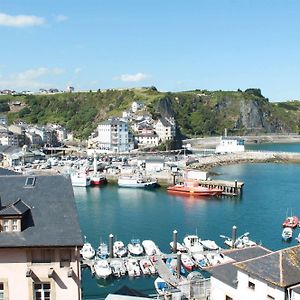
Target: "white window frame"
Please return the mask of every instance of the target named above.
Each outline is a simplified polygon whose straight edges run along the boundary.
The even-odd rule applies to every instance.
[[[8,232],[9,230],[9,220],[5,219],[4,221],[3,219],[3,230],[4,232]]]
[[[17,230],[18,232],[18,220],[17,219],[13,219],[12,222],[12,231],[16,232]]]
[[[39,283],[35,283],[33,284],[34,294],[34,300],[38,300],[40,298],[37,298],[36,293],[38,292],[42,293],[41,294],[40,300],[51,300],[51,286],[50,282],[43,282]],[[50,286],[49,290],[44,287],[46,284]],[[49,292],[49,297],[46,298],[45,293],[48,292]],[[36,288],[35,284],[36,285],[41,285],[41,288]]]

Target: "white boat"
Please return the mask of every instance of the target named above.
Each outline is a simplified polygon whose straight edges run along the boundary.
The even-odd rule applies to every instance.
[[[202,246],[200,238],[196,235],[188,235],[183,239],[184,245],[188,250],[191,253],[199,252],[203,251],[203,246]]]
[[[141,259],[139,263],[140,265],[141,270],[144,275],[151,275],[155,274],[156,271],[155,268],[150,260],[151,259],[145,258],[143,259]]]
[[[124,177],[119,177],[118,182],[119,187],[138,188],[152,188],[157,186],[157,180],[156,180],[149,179],[147,180],[143,178],[134,176],[122,176]]]
[[[216,241],[208,240],[202,240],[200,241],[203,246],[204,250],[218,250],[219,248],[219,246],[214,242]]]
[[[182,254],[181,256],[181,260],[182,264],[186,270],[191,271],[193,268],[195,264],[194,263],[190,255],[186,254]]]
[[[102,242],[102,244],[101,242],[97,250],[97,256],[102,259],[107,259],[109,255],[108,246],[106,243]]]
[[[112,271],[109,265],[107,260],[103,259],[96,259],[94,265],[94,267],[95,273],[98,278],[102,278],[105,279],[111,275],[112,273]]]
[[[144,246],[145,252],[148,256],[156,255],[160,255],[161,253],[161,252],[155,243],[151,240],[144,240],[142,243],[143,248]]]
[[[249,239],[249,232],[247,232],[240,236],[236,239],[234,247],[238,249],[255,246],[257,245],[257,243]],[[224,244],[231,248],[233,248],[233,242],[231,237],[220,235],[220,237],[225,239]]]
[[[133,239],[132,238],[131,243],[129,243],[127,247],[130,254],[134,256],[138,256],[142,254],[143,254],[144,250],[140,243],[140,240],[138,239]]]
[[[85,187],[90,186],[90,177],[84,172],[75,172],[77,173],[72,173],[70,176],[72,184],[72,186],[79,187]]]
[[[122,241],[115,241],[113,245],[113,252],[115,257],[123,257],[127,255],[127,251],[128,252],[126,247]]]
[[[85,242],[81,250],[80,249],[80,253],[84,260],[85,259],[92,259],[95,255],[95,251],[93,247],[92,247],[90,243],[86,242]]]
[[[159,295],[163,295],[168,292],[170,288],[167,283],[167,282],[162,279],[163,278],[157,277],[158,278],[154,281],[154,285],[156,290]]]
[[[137,259],[133,258],[128,258],[125,264],[126,264],[127,271],[129,276],[131,277],[135,277],[140,276],[140,269],[139,264]]]
[[[232,259],[228,257],[221,253],[214,252],[210,252],[206,254],[206,256],[208,263],[209,266],[215,266],[221,264],[227,263],[228,262],[232,262]]]
[[[177,251],[182,252],[187,252],[187,248],[182,245],[181,243],[177,242],[177,248],[176,246]],[[170,246],[172,251],[173,251],[173,242],[174,241],[170,242]]]
[[[201,253],[194,253],[192,256],[196,263],[200,268],[204,268],[208,266],[209,264],[209,263],[205,255]]]
[[[292,238],[293,232],[292,228],[288,227],[285,227],[282,232],[282,238],[286,241]]]
[[[125,275],[126,273],[126,268],[123,260],[118,258],[113,258],[115,259],[111,259],[110,263],[111,271],[112,269],[112,274],[116,277],[120,277]]]

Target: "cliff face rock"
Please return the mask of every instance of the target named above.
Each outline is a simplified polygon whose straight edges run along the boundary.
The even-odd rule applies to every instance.
[[[156,109],[157,112],[163,117],[167,118],[174,117],[175,114],[172,106],[172,102],[170,98],[170,97],[167,96],[157,102]]]

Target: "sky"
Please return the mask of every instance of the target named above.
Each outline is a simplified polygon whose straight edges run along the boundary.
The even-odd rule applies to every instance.
[[[74,86],[76,90],[92,90],[112,88],[126,88],[148,86],[155,86],[162,91],[180,91],[196,89],[219,90],[232,90],[252,88],[260,88],[263,95],[273,101],[282,101],[300,99],[300,0],[294,0],[83,0],[0,0],[0,89],[28,90],[36,91],[42,88],[56,88],[64,90],[69,86]]]

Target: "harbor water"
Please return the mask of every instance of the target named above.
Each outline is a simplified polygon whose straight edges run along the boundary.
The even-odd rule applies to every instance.
[[[74,191],[82,232],[96,249],[100,242],[108,242],[108,234],[113,234],[115,239],[122,240],[126,245],[133,237],[141,240],[150,239],[154,240],[163,252],[170,252],[169,244],[172,239],[172,233],[175,228],[178,232],[178,239],[181,243],[185,235],[197,233],[201,239],[213,239],[222,247],[224,241],[219,235],[231,235],[232,225],[238,226],[238,235],[250,231],[250,238],[260,243],[271,250],[275,250],[297,244],[295,239],[300,231],[299,228],[295,229],[293,239],[288,243],[281,241],[282,223],[286,217],[287,210],[292,210],[293,214],[300,216],[299,196],[300,192],[300,164],[255,163],[257,164],[242,164],[219,167],[214,169],[217,174],[216,179],[236,180],[245,182],[243,194],[239,197],[203,198],[168,195],[164,188],[153,190],[119,188],[115,185],[109,185],[102,187],[74,188]],[[124,284],[146,294],[155,294],[153,283],[156,277],[133,279],[126,278],[115,280],[97,280],[91,276],[89,269],[85,269],[83,273],[83,289],[84,299],[104,299],[108,293],[118,291]],[[300,152],[300,144],[286,144],[284,145],[275,145],[268,150]]]

